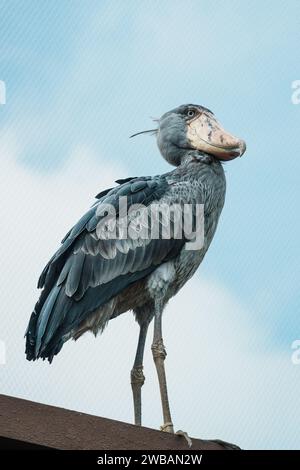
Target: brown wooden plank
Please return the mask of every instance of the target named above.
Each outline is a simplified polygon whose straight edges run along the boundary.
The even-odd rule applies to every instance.
[[[0,395],[0,434],[1,438],[11,439],[35,445],[40,445],[57,449],[69,449],[126,450],[173,450],[188,449],[187,444],[184,438],[144,427],[138,427],[130,424],[52,406],[42,404],[9,396]],[[193,450],[223,450],[225,445],[212,441],[193,439]]]

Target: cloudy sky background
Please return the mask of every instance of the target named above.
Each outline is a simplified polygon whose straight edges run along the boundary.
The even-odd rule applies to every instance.
[[[6,364],[0,366],[0,392],[130,422],[133,414],[129,378],[139,329],[129,313],[112,322],[103,335],[95,340],[89,333],[77,343],[68,342],[52,364],[25,362],[23,334],[37,296],[36,283],[38,275],[65,233],[90,205],[95,194],[121,177],[165,172],[170,168],[160,157],[153,138],[147,136],[129,140],[129,134],[153,126],[151,119],[180,104],[188,102],[200,103],[212,109],[227,129],[248,141],[246,156],[225,166],[228,186],[226,203],[215,239],[197,275],[168,306],[164,316],[165,343],[168,351],[167,369],[174,424],[194,437],[227,439],[245,448],[300,448],[300,366],[291,363],[292,341],[300,339],[299,256],[300,227],[298,203],[300,195],[299,178],[300,167],[299,146],[300,105],[292,105],[292,81],[299,79],[300,3],[290,0],[281,5],[270,2],[209,1],[118,2],[50,2],[42,7],[36,2],[0,1],[0,80],[5,80],[7,91],[6,104],[0,107],[0,221],[1,289],[0,338],[6,345]],[[144,424],[156,428],[162,423],[158,388],[150,348],[150,334],[145,363]]]

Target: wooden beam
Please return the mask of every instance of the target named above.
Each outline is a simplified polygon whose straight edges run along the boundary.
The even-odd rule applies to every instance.
[[[94,416],[74,411],[38,403],[9,396],[0,395],[0,448],[36,448],[40,447],[65,450],[181,450],[188,450],[187,444],[184,438],[144,427],[138,427],[131,424]],[[197,439],[193,439],[193,450],[223,450],[228,448],[226,443]]]

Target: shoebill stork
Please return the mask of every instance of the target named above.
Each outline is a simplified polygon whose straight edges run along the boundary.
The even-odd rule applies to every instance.
[[[162,175],[130,178],[116,181],[117,186],[99,193],[96,197],[97,201],[65,236],[60,247],[47,264],[38,280],[38,287],[43,289],[30,319],[26,334],[26,355],[28,360],[47,359],[51,363],[69,338],[77,339],[89,329],[96,335],[103,330],[110,320],[129,310],[133,312],[140,328],[136,353],[131,374],[131,383],[133,395],[135,424],[141,425],[141,389],[145,379],[143,373],[143,360],[145,341],[149,325],[154,318],[154,328],[152,352],[157,372],[161,398],[163,417],[162,431],[174,433],[169,404],[164,363],[166,355],[162,330],[162,314],[167,303],[194,274],[204,257],[214,236],[225,199],[225,177],[222,163],[242,155],[246,148],[245,142],[225,131],[211,111],[202,106],[189,104],[180,106],[164,114],[157,122],[157,129],[146,131],[155,133],[160,152],[164,159],[176,168]],[[198,250],[186,250],[188,241],[184,232],[180,238],[171,231],[169,238],[157,238],[103,237],[97,228],[104,216],[102,210],[108,204],[115,208],[116,224],[127,219],[120,214],[119,204],[121,196],[125,196],[128,211],[133,205],[141,204],[149,210],[155,204],[187,204],[191,205],[200,204],[204,207],[204,242]],[[132,223],[137,215],[133,215],[126,223]]]

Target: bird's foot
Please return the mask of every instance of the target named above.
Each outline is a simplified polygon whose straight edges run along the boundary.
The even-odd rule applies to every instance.
[[[180,436],[184,437],[187,442],[187,443],[190,449],[191,446],[192,448],[192,441],[187,432],[180,430],[178,430],[175,434],[179,436]]]
[[[160,430],[164,432],[168,432],[174,434],[173,422],[168,422],[166,423],[164,423],[160,428]],[[191,447],[192,445],[192,441],[187,432],[181,431],[183,430],[179,430],[175,432],[175,436],[176,435],[184,437],[187,442],[188,446]]]
[[[173,423],[171,422],[166,422],[168,423],[164,423],[161,427],[160,425],[160,430],[164,432],[174,433]]]

